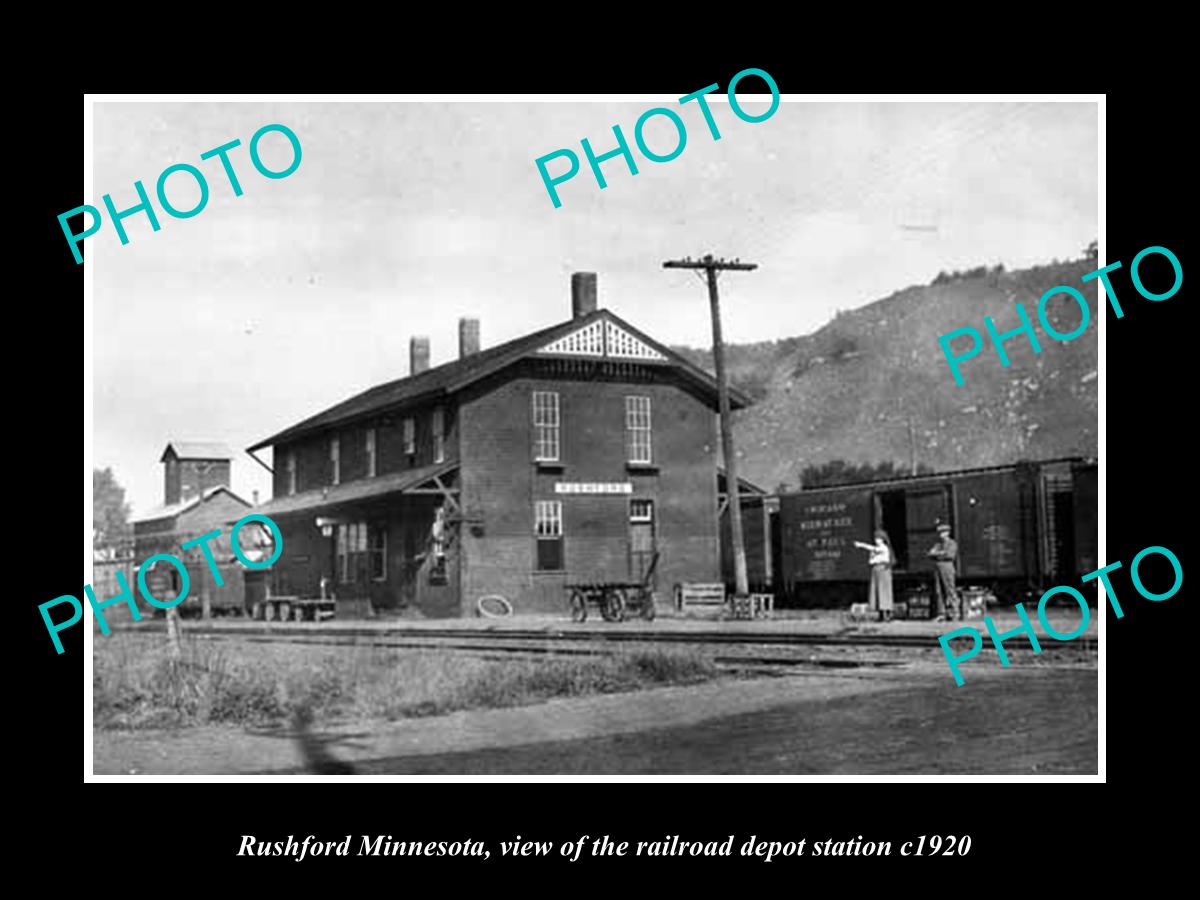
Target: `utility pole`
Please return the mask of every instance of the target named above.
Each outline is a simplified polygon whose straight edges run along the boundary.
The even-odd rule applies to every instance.
[[[717,272],[724,270],[751,271],[757,268],[757,264],[743,263],[736,259],[730,262],[708,255],[695,262],[689,258],[663,262],[663,268],[702,269],[706,271],[712,321],[713,351],[717,384],[722,445],[726,474],[726,483],[734,564],[736,597],[746,597],[749,593],[747,568],[742,527],[739,484],[737,474],[737,461],[733,440],[717,284]]]

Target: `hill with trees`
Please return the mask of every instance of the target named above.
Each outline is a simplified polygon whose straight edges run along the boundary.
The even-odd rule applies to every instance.
[[[809,476],[857,479],[886,464],[907,475],[914,462],[920,471],[940,471],[1066,456],[1097,456],[1097,282],[1081,283],[1081,277],[1097,268],[1093,243],[1083,258],[1010,272],[1000,266],[939,273],[930,284],[904,288],[884,298],[839,315],[812,334],[726,348],[730,381],[756,399],[751,407],[734,415],[741,475],[767,489],[796,488]],[[1001,333],[1020,325],[1013,305],[1020,301],[1035,323],[1042,351],[1035,354],[1024,335],[1005,343],[1012,365],[1003,368],[985,333],[983,352],[963,364],[964,386],[956,387],[937,337],[966,325],[984,331],[983,316],[992,316]],[[1074,287],[1087,298],[1093,318],[1084,334],[1070,342],[1052,340],[1036,322],[1037,302],[1044,292],[1060,284]],[[1047,316],[1059,333],[1074,331],[1081,317],[1077,303],[1062,294],[1047,303]],[[711,351],[676,347],[677,351],[711,372]]]

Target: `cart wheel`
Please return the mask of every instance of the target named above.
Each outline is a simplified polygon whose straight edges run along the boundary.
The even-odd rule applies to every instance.
[[[642,594],[642,600],[641,615],[644,620],[651,621],[655,618],[656,612],[655,596],[653,592],[647,591]]]
[[[623,590],[615,588],[610,588],[605,594],[604,603],[604,607],[607,613],[606,617],[611,621],[623,621],[626,603]]]
[[[586,620],[587,616],[587,600],[583,593],[579,591],[575,591],[571,593],[570,602],[571,619],[576,622],[582,622]]]

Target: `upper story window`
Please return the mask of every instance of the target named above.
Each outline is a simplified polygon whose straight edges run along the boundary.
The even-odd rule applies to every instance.
[[[627,460],[631,463],[651,464],[652,460],[651,417],[651,402],[648,396],[627,396],[625,400],[626,404],[626,428]]]
[[[532,393],[534,437],[534,460],[539,461],[558,461],[560,457],[560,430],[559,397],[558,392],[535,391]]]
[[[295,494],[297,491],[297,459],[294,451],[288,451],[285,460],[286,481],[288,494]]]
[[[432,410],[431,422],[433,453],[433,463],[439,463],[445,462],[445,416],[443,407],[437,407]]]
[[[403,438],[403,450],[404,454],[411,456],[415,454],[415,421],[412,417],[404,419],[402,424]]]
[[[329,451],[330,469],[330,480],[332,485],[336,485],[340,484],[340,438],[336,436],[330,439]]]
[[[376,428],[368,428],[365,434],[366,472],[366,477],[375,477],[377,473],[376,446]]]

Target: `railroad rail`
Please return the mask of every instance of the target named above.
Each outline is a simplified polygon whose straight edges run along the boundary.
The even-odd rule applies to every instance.
[[[830,668],[901,666],[904,660],[880,660],[798,656],[797,652],[822,649],[933,650],[942,658],[936,634],[835,632],[827,634],[799,633],[636,630],[593,628],[488,629],[379,627],[329,626],[280,623],[254,627],[191,623],[186,629],[189,634],[210,638],[256,642],[345,646],[366,645],[395,649],[444,649],[502,658],[524,655],[533,657],[602,655],[616,652],[620,645],[646,644],[712,648],[715,663],[728,666],[762,665],[783,666],[815,665]],[[1091,635],[1068,642],[1042,643],[1042,658],[1070,648],[1075,656],[1096,653],[1097,639]],[[147,622],[137,625],[114,626],[114,631],[164,631],[165,623]],[[1035,656],[1029,649],[1007,648],[1015,660]]]

